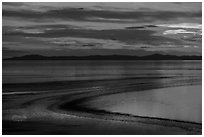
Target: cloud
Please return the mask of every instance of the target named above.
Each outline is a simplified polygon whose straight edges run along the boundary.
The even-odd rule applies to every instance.
[[[95,10],[122,11],[129,11],[146,10],[153,11],[151,10],[168,11],[183,11],[181,12],[189,11],[196,12],[194,11],[199,11],[202,9],[202,5],[201,2],[181,2],[178,4],[179,3],[169,2],[3,2],[3,6],[11,6],[19,8],[20,7],[24,6],[25,9],[28,9],[28,7],[32,10],[36,8],[41,9],[45,8],[45,6],[47,10],[52,9],[69,8],[88,9]]]
[[[60,52],[66,55],[66,53],[72,54],[70,50],[75,50],[75,53],[84,53],[83,50],[90,54],[91,51],[99,54],[101,50],[105,55],[105,52],[112,53],[116,50],[118,54],[130,53],[130,49],[132,54],[136,50],[142,49],[146,51],[167,51],[171,50],[182,51],[196,51],[200,52],[201,44],[201,30],[202,8],[200,3],[128,3],[50,3],[43,3],[33,2],[31,3],[3,3],[2,12],[2,29],[3,47],[7,47],[10,50],[32,51],[32,53],[53,54],[60,55]],[[184,46],[190,46],[189,48],[185,48]],[[155,27],[147,27],[149,26],[157,26]]]
[[[163,27],[176,28],[186,28],[199,29],[201,30],[202,28],[202,24],[194,23],[181,23],[177,24],[161,24],[156,26]]]
[[[44,30],[44,33],[35,33],[15,32],[11,32],[4,35],[7,36],[13,36],[32,37],[51,38],[70,37],[86,38],[90,38],[106,40],[115,40],[128,44],[147,44],[157,46],[155,45],[165,44],[167,40],[173,43],[180,44],[182,43],[178,40],[169,38],[166,37],[153,35],[155,32],[150,30],[132,29],[131,30],[127,29],[123,29],[105,30],[95,30],[79,29],[63,28],[65,29],[57,30],[59,29],[49,30]]]
[[[101,17],[104,21],[108,21],[116,19],[117,21],[124,20],[131,20],[131,19],[135,22],[147,22],[157,20],[169,20],[179,18],[186,18],[201,17],[202,15],[201,11],[197,12],[188,12],[158,11],[113,11],[95,10],[91,10],[87,9],[83,10],[84,9],[69,8],[65,8],[63,9],[59,9],[44,11],[39,11],[21,10],[17,10],[15,11],[11,10],[3,9],[2,13],[3,17],[16,17],[20,18],[36,20],[40,21],[39,19],[43,20],[48,19],[59,19],[68,20],[85,21],[89,21],[91,18],[91,21],[101,21]]]
[[[92,48],[99,49],[123,49],[125,44],[125,43],[115,40],[107,40],[91,38],[87,38],[71,37],[60,37],[56,38],[36,38],[38,39],[46,42],[52,44],[56,44],[54,45],[59,46],[68,49],[88,49]],[[129,45],[130,47],[132,46],[130,45]]]
[[[164,32],[162,33],[165,35],[177,34],[181,33],[182,34],[197,34],[197,32],[184,30],[185,29],[179,29],[175,30],[167,30]]]

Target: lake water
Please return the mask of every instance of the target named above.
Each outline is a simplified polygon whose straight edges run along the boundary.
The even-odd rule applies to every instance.
[[[202,65],[201,61],[3,61],[2,68],[3,66],[3,83],[30,83],[34,82],[57,81],[66,81],[89,80],[116,79],[127,78],[178,78],[181,80],[192,80],[192,82],[196,82],[197,80],[201,80],[201,69]]]

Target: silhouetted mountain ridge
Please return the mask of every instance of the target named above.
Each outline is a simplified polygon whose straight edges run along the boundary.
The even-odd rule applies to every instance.
[[[169,55],[155,54],[151,54],[153,55],[143,56],[137,56],[119,55],[100,55],[82,56],[51,56],[33,55],[27,55],[19,57],[14,57],[6,59],[3,60],[202,60],[202,56],[181,56]]]

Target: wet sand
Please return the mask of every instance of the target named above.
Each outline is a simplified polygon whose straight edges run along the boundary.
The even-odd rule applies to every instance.
[[[201,86],[182,86],[180,87],[174,87],[148,90],[140,92],[136,92],[124,93],[102,96],[91,99],[83,104],[84,106],[89,108],[96,109],[100,108],[100,109],[112,112],[123,113],[140,116],[153,117],[163,118],[175,120],[187,121],[191,122],[202,123],[202,90]]]
[[[141,116],[133,114],[128,114],[124,109],[124,112],[115,112],[102,107],[104,102],[98,102],[98,98],[111,99],[110,96],[121,96],[121,94],[125,89],[129,92],[145,92],[145,90],[164,88],[164,87],[154,87],[146,85],[137,86],[137,90],[134,88],[128,90],[126,86],[130,87],[131,81],[127,80],[120,80],[114,81],[106,81],[70,82],[49,83],[29,84],[17,84],[3,85],[3,126],[3,134],[99,134],[114,134],[118,135],[127,134],[181,134],[201,134],[202,130],[202,126],[201,123],[194,122],[190,122],[164,118],[154,118],[150,116]],[[87,104],[93,101],[97,101],[95,108]],[[169,88],[167,84],[165,88]]]

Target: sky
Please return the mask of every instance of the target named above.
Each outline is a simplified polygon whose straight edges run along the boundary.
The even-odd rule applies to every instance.
[[[202,55],[202,3],[197,2],[193,3],[187,2],[176,2],[172,3],[168,2],[163,3],[155,2],[124,2],[120,3],[112,2],[83,2],[85,3],[63,2],[27,2],[2,2],[2,54],[4,58],[34,54],[37,54],[47,56],[77,56],[100,55],[129,55],[142,56],[160,53],[158,54],[179,55]]]

